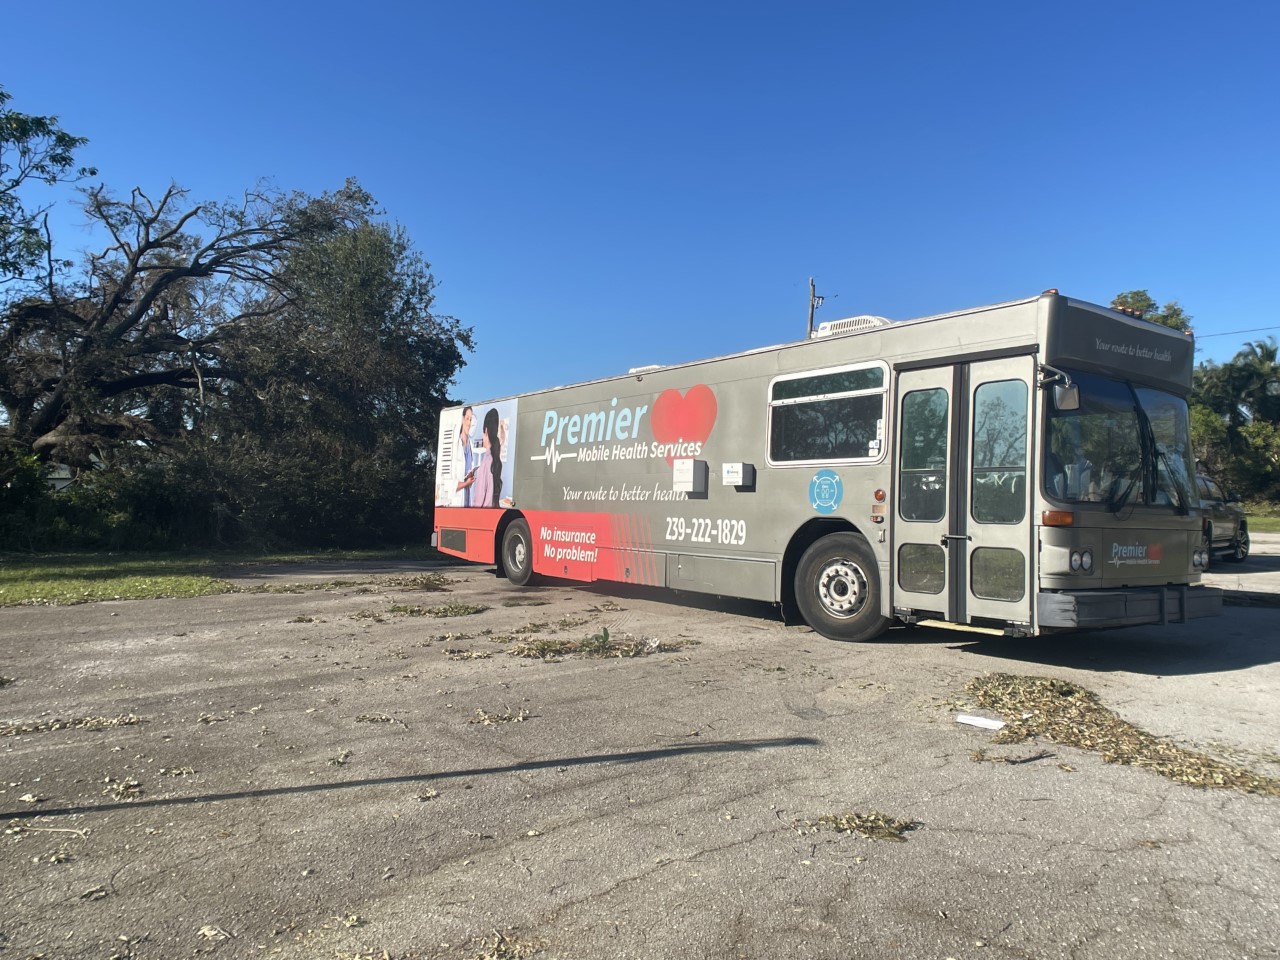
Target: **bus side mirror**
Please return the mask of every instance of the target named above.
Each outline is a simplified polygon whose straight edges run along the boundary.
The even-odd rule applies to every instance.
[[[1080,403],[1079,387],[1075,384],[1055,384],[1053,388],[1053,396],[1056,409],[1060,411],[1074,411],[1079,409]]]

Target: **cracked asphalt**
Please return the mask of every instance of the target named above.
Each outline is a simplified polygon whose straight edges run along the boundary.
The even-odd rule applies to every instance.
[[[1095,690],[1107,706],[1149,731],[1272,776],[1280,776],[1280,618],[1270,606],[1232,606],[1216,621],[1020,642],[925,629],[891,631],[875,643],[848,647],[778,622],[768,606],[616,588],[548,585],[519,590],[480,567],[442,567],[446,590],[428,590],[419,564],[238,570],[238,586],[300,592],[246,592],[196,599],[0,609],[0,957],[93,958],[623,958],[1260,958],[1280,956],[1280,798],[1189,787],[1049,741],[996,747],[987,731],[956,723],[967,680],[989,671],[1058,676]],[[636,658],[535,660],[510,655],[520,641],[588,638],[603,632],[687,646]],[[918,823],[902,842],[873,841],[814,825],[823,814],[876,811]],[[1272,579],[1280,564],[1273,552],[1229,572],[1239,584]],[[482,612],[441,618],[420,615],[445,604],[485,606]],[[974,762],[980,750],[1021,762]]]

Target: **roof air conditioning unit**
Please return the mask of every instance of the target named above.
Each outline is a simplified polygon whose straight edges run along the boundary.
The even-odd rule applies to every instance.
[[[848,333],[864,331],[889,325],[891,321],[883,317],[871,315],[860,315],[854,317],[830,321],[825,321],[817,325],[812,335],[813,339]]]

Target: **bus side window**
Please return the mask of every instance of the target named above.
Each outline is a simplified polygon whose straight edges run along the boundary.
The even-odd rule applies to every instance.
[[[901,490],[899,504],[900,515],[904,520],[930,522],[943,520],[946,507],[949,408],[947,392],[940,388],[909,392],[902,400],[900,459]]]
[[[1027,385],[1018,379],[980,384],[974,395],[971,513],[976,521],[986,523],[1020,523],[1024,517],[1026,509],[1027,435]]]

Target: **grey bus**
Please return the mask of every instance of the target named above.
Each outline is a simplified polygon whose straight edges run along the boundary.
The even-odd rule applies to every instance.
[[[624,375],[442,410],[436,474],[435,541],[444,553],[496,566],[515,585],[544,576],[582,582],[605,580],[773,602],[831,640],[868,641],[893,623],[937,623],[1014,636],[1189,620],[1221,613],[1222,592],[1199,584],[1208,560],[1190,445],[1188,409],[1194,350],[1191,336],[1051,290],[1032,298],[906,321],[864,316],[822,324],[802,341],[672,366],[635,368]]]

